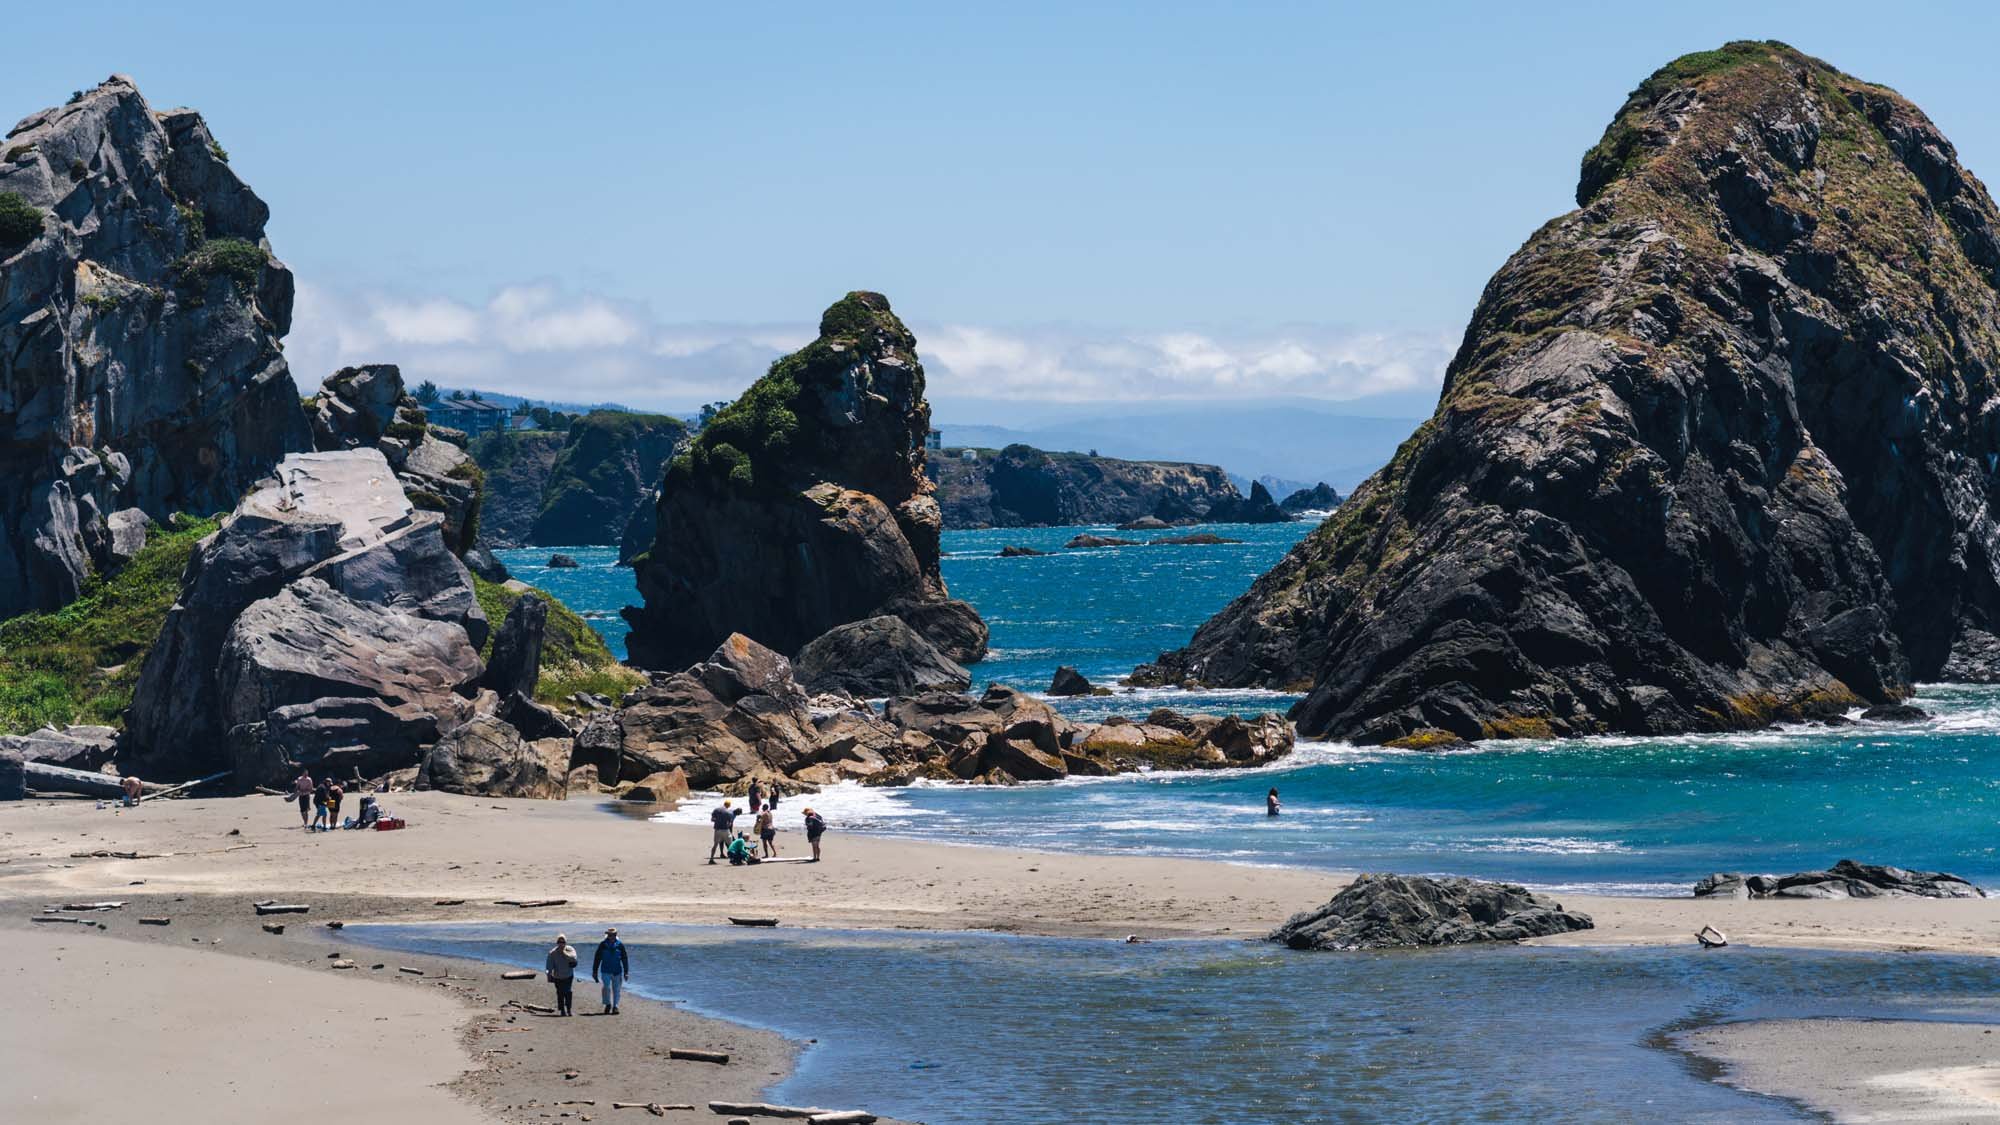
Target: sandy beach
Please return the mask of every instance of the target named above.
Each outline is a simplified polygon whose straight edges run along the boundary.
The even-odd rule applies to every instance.
[[[402,957],[390,965],[324,928],[325,921],[549,920],[588,950],[606,923],[723,923],[730,914],[777,915],[786,926],[992,931],[1074,936],[1253,937],[1336,892],[1347,879],[1338,873],[1181,859],[1054,854],[829,834],[825,861],[744,868],[706,865],[707,831],[627,816],[600,801],[510,801],[427,793],[391,795],[385,803],[411,823],[405,832],[302,833],[293,804],[274,797],[179,800],[119,812],[84,801],[31,801],[0,808],[0,942],[35,1020],[12,1021],[0,1044],[8,1069],[36,1072],[38,1120],[87,1120],[98,1076],[88,1067],[42,1067],[66,1043],[108,1044],[176,1105],[201,1106],[245,1076],[192,1061],[229,1055],[226,1046],[181,1057],[152,1050],[179,1009],[198,1004],[230,1012],[218,1036],[241,1037],[276,1055],[254,1084],[280,1101],[322,1065],[371,1076],[370,1106],[393,1094],[428,1120],[541,1120],[544,1113],[595,1113],[593,1107],[550,1108],[565,1100],[684,1102],[752,1098],[784,1072],[793,1048],[777,1038],[650,1003],[632,1003],[611,1037],[602,1018],[542,1019],[507,1002],[550,1003],[545,982],[501,982],[492,966]],[[1597,929],[1552,940],[1572,944],[1687,944],[1704,923],[1726,930],[1734,945],[1994,954],[2000,947],[2000,900],[1729,901],[1561,896],[1596,919]],[[1786,1045],[1736,1032],[1686,1048],[1731,1059],[1782,1058]],[[310,903],[314,911],[278,937],[262,933],[250,903],[263,899]],[[30,922],[52,903],[129,900],[78,925]],[[667,1045],[731,1051],[730,1067],[659,1063]],[[1838,1093],[1850,1110],[1899,1093],[1893,1087],[1856,1086]],[[59,957],[92,965],[87,983],[40,971]],[[1760,1091],[1781,1081],[1743,1064],[1741,1082]],[[567,899],[562,906],[523,911],[498,900]],[[370,1069],[360,1044],[393,1057],[394,1069]],[[1849,1033],[1867,1042],[1893,1037],[1864,1024]],[[356,969],[328,969],[337,952],[351,953]],[[139,926],[140,914],[173,917],[167,927]],[[579,989],[579,1012],[595,1011],[587,984]]]
[[[2000,1122],[2000,1031],[1994,1025],[1912,1021],[1817,1019],[1752,1021],[1705,1028],[1676,1035],[1677,1046],[1719,1064],[1723,1081],[1744,1089],[1785,1098],[1844,1122]]]

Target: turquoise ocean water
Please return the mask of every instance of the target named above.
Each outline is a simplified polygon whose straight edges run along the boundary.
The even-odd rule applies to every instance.
[[[635,992],[808,1041],[799,1068],[769,1093],[773,1100],[828,1108],[856,1108],[942,1125],[1160,1122],[1773,1122],[1815,1119],[1782,1102],[1706,1082],[1692,1061],[1669,1048],[1673,1029],[1700,1023],[1781,1015],[1990,1020],[2000,1016],[2000,967],[1990,960],[1734,949],[1714,955],[1696,949],[1513,948],[1379,954],[1301,954],[1262,944],[1194,940],[1148,944],[975,935],[724,929],[626,924],[621,919],[564,922],[570,934],[616,920],[633,951]],[[415,952],[451,954],[537,968],[556,925],[349,926],[348,938]],[[596,1010],[588,981],[579,981],[578,1011]]]
[[[1544,886],[1642,894],[1685,893],[1687,884],[1712,870],[1788,871],[1850,858],[1950,870],[1993,886],[2000,875],[2000,689],[1928,685],[1916,700],[1936,716],[1918,724],[1788,728],[1745,735],[1504,743],[1442,754],[1306,743],[1280,767],[1245,773],[1149,774],[997,789],[950,786],[875,791],[846,786],[816,802],[841,830],[1063,849],[1223,857],[1248,862],[1505,877]],[[953,592],[976,606],[992,626],[993,657],[973,669],[976,677],[1041,691],[1058,663],[1072,663],[1101,684],[1175,645],[1267,568],[1309,527],[1291,525],[1211,528],[1243,545],[1060,550],[1081,527],[947,532],[944,570]],[[586,568],[544,572],[547,549],[501,553],[526,582],[547,585],[623,647],[617,608],[635,596],[629,571],[614,569],[615,551],[587,548],[570,551]],[[1080,717],[1119,712],[1141,716],[1155,705],[1210,711],[1285,709],[1295,698],[1274,693],[1144,691],[1059,704]],[[1274,821],[1262,816],[1262,793],[1275,784],[1282,792],[1287,814]],[[1054,551],[1044,558],[995,558],[1007,543]]]

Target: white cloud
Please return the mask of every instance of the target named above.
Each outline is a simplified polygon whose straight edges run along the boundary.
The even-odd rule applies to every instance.
[[[439,297],[343,292],[301,284],[287,351],[296,379],[305,391],[341,365],[397,362],[411,384],[424,379],[548,400],[675,408],[738,394],[777,357],[812,339],[815,323],[663,323],[637,303],[535,283],[507,286],[480,305]],[[1372,332],[1322,324],[1267,331],[1187,330],[1147,333],[1086,326],[1002,326],[913,322],[934,397],[1050,403],[1300,396],[1335,400],[1435,388],[1452,350],[1454,337],[1444,332]]]

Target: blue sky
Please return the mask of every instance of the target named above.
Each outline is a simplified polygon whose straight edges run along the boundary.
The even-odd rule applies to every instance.
[[[132,74],[154,104],[200,107],[241,173],[272,205],[271,241],[302,282],[298,324],[289,349],[303,384],[340,361],[398,360],[415,373],[520,392],[674,407],[733,392],[850,287],[884,290],[921,335],[938,400],[969,412],[1006,402],[1023,413],[1072,401],[1172,401],[1290,395],[1404,409],[1427,400],[1483,283],[1534,228],[1570,207],[1578,161],[1631,87],[1668,58],[1735,38],[1779,38],[1910,96],[1937,120],[1973,171],[2000,174],[1994,18],[1978,5],[1922,5],[1901,16],[1879,3],[1610,5],[756,4],[423,4],[145,4],[39,5],[10,13],[0,115],[19,118],[115,71]]]

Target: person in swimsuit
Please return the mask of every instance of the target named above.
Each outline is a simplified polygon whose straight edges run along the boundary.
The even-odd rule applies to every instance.
[[[1267,792],[1267,816],[1274,817],[1281,815],[1281,806],[1278,791],[1274,786]]]

